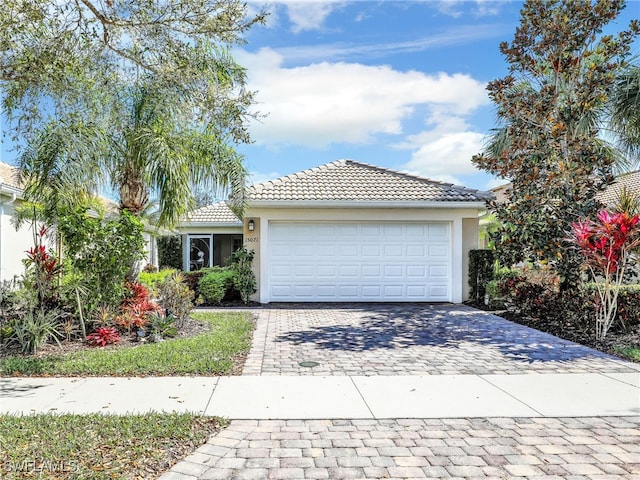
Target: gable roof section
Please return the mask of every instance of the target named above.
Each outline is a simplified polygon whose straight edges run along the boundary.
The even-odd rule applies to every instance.
[[[212,224],[232,226],[242,226],[242,222],[233,212],[225,202],[223,201],[217,203],[199,208],[190,213],[185,223]]]
[[[249,204],[281,204],[296,202],[316,204],[400,204],[469,202],[474,203],[485,202],[493,197],[490,193],[465,188],[350,160],[341,160],[249,187],[247,194]]]

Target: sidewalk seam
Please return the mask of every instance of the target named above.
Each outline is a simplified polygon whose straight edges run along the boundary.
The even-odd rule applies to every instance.
[[[348,377],[354,386],[356,390],[360,396],[367,409],[370,413],[371,414],[371,418],[378,420],[377,418],[371,409],[371,408],[354,380],[352,376],[348,376]]]
[[[541,417],[546,418],[547,416],[540,412],[508,391],[493,383],[488,380],[485,376],[481,375],[476,376],[481,379],[493,387],[501,391],[518,402],[524,405],[530,409]]]

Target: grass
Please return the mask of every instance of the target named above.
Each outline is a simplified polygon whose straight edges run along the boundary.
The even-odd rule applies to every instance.
[[[617,354],[626,358],[636,361],[640,362],[640,348],[636,347],[615,347],[614,349]]]
[[[212,326],[210,331],[191,338],[179,338],[160,343],[140,345],[132,348],[112,349],[107,350],[96,348],[73,353],[40,357],[12,356],[0,359],[0,375],[46,375],[125,376],[148,375],[223,375],[232,373],[234,366],[234,360],[245,354],[250,348],[253,325],[247,312],[193,312],[192,318],[207,322]]]
[[[207,441],[209,435],[225,426],[225,421],[215,417],[203,417],[191,414],[151,414],[123,417],[97,414],[89,415],[62,415],[48,414],[25,416],[0,415],[0,479],[39,478],[62,479],[66,480],[156,478],[179,460]]]

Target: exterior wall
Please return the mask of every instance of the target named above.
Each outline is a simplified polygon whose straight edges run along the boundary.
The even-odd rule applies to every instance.
[[[15,202],[12,204],[9,197],[4,197],[0,199],[0,280],[4,281],[17,279],[24,274],[25,268],[22,261],[26,256],[26,251],[33,246],[33,233],[29,225],[23,226],[18,232],[11,223],[15,207]]]
[[[452,263],[451,282],[452,301],[459,304],[468,294],[468,250],[464,249],[477,247],[477,209],[434,208],[430,209],[408,208],[354,208],[350,209],[336,208],[260,208],[252,207],[245,213],[245,247],[255,251],[254,266],[258,287],[257,293],[251,299],[263,303],[268,303],[268,259],[266,254],[269,242],[269,221],[329,222],[340,221],[367,222],[422,222],[437,221],[451,223]],[[250,219],[254,219],[255,227],[253,232],[248,231],[247,224]],[[475,247],[469,247],[474,241],[470,239],[474,229],[471,220],[475,220]]]
[[[463,282],[462,287],[462,300],[468,300],[470,289],[468,280],[469,276],[469,254],[470,250],[479,248],[479,217],[473,218],[462,218],[462,246],[463,250],[462,267],[462,278]]]

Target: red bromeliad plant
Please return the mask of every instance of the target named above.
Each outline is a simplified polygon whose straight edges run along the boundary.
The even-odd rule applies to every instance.
[[[110,344],[117,343],[119,340],[119,335],[116,329],[112,327],[102,327],[96,329],[95,332],[87,336],[87,343],[92,346],[98,346],[103,347]]]
[[[29,249],[26,253],[27,257],[24,261],[28,271],[32,273],[38,297],[38,303],[42,306],[50,306],[55,303],[56,291],[56,280],[61,271],[61,266],[56,257],[48,252],[44,240],[47,233],[47,227],[43,226],[36,232],[34,232],[34,246]]]
[[[617,303],[619,290],[624,278],[630,252],[640,245],[640,218],[637,214],[632,216],[625,212],[612,213],[602,210],[597,215],[597,221],[585,220],[573,224],[573,240],[580,248],[585,258],[585,266],[591,274],[597,287],[598,297],[598,304],[596,314],[596,338],[604,339],[615,318],[617,311]]]

